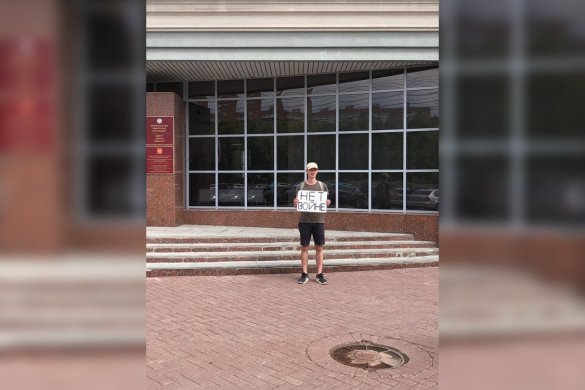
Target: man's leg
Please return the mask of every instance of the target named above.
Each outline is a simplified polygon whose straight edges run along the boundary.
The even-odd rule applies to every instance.
[[[301,256],[302,272],[304,273],[308,273],[308,260],[309,246],[301,246]]]
[[[315,245],[316,258],[317,268],[317,274],[321,274],[323,271],[323,246],[317,245]]]

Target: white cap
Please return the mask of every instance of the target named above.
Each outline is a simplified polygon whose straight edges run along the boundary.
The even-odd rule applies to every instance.
[[[314,162],[309,162],[306,167],[307,171],[308,170],[313,168],[318,169],[318,165]]]

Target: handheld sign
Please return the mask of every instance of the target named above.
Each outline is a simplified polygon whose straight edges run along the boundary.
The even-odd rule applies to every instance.
[[[323,213],[327,212],[327,207],[326,203],[327,197],[327,191],[310,191],[300,190],[297,195],[298,202],[297,207],[297,211],[308,212],[316,212]]]

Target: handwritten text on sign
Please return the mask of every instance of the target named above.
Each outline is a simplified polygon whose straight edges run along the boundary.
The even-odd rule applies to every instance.
[[[305,212],[316,212],[325,213],[327,210],[326,199],[327,201],[327,192],[323,191],[306,191],[302,190],[297,193],[297,198],[299,201],[297,205],[297,210]]]

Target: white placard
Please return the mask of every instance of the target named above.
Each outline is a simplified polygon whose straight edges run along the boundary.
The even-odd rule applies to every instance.
[[[308,212],[314,212],[323,213],[327,212],[327,207],[326,203],[327,197],[327,191],[310,191],[300,190],[297,195],[298,202],[297,207],[297,211]]]

